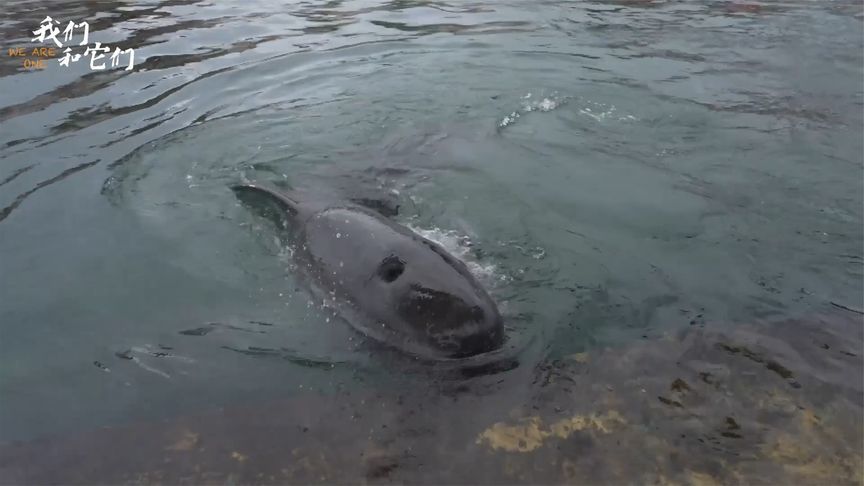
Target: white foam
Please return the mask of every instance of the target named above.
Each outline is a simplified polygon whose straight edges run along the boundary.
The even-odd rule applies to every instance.
[[[167,379],[171,379],[170,375],[160,370],[150,366],[144,363],[137,357],[132,357],[132,361],[140,367],[145,370],[163,377]]]

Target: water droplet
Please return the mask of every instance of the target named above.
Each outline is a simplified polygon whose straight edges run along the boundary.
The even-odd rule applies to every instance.
[[[337,240],[339,238],[341,238],[341,233],[337,232],[336,235]]]

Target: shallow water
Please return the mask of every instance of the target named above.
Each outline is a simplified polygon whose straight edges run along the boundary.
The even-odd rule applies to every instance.
[[[85,60],[63,69],[52,59],[45,70],[23,70],[19,59],[0,56],[0,289],[0,429],[5,440],[26,439],[136,420],[169,417],[211,407],[290,397],[302,390],[391,389],[428,379],[423,371],[393,374],[414,365],[365,341],[295,288],[289,255],[270,229],[237,203],[227,185],[244,180],[278,181],[335,195],[356,191],[394,195],[402,206],[398,220],[437,240],[469,263],[503,308],[517,366],[497,373],[509,388],[520,387],[534,368],[559,357],[606,346],[628,346],[691,326],[721,329],[733,323],[777,321],[841,306],[862,310],[862,10],[859,2],[591,2],[337,2],[172,2],[11,2],[0,21],[5,48],[26,46],[44,16],[91,23],[91,39],[136,49],[136,69],[90,72]]]

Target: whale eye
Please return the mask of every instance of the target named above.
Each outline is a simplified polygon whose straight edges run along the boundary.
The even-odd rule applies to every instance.
[[[390,255],[383,260],[378,269],[377,272],[381,279],[388,283],[395,281],[404,271],[405,267],[405,262],[393,255]]]

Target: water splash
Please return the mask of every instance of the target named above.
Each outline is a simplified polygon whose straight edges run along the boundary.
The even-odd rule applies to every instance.
[[[504,117],[498,124],[498,128],[503,128],[513,124],[522,114],[536,111],[543,112],[548,112],[554,110],[567,102],[567,97],[562,97],[555,93],[549,96],[543,96],[536,98],[532,98],[533,94],[529,92],[521,98],[521,108]]]
[[[420,228],[409,224],[408,226],[411,230],[424,237],[440,245],[448,251],[452,255],[464,262],[474,276],[481,280],[481,282],[487,285],[493,285],[498,282],[503,281],[507,279],[506,275],[500,274],[496,265],[491,263],[482,263],[476,260],[471,252],[473,244],[469,236],[457,232],[453,230],[447,230],[436,227],[430,229]]]
[[[566,96],[559,96],[556,92],[549,96],[534,97],[532,93],[528,93],[521,98],[521,108],[504,117],[498,124],[498,128],[502,129],[515,123],[522,115],[532,112],[550,112],[569,102],[570,98]],[[598,122],[604,122],[608,120],[626,122],[639,121],[637,117],[619,112],[615,105],[595,101],[579,99],[578,113],[591,118]]]
[[[513,123],[515,123],[516,119],[518,119],[520,115],[519,113],[514,111],[509,115],[505,116],[499,124],[499,128],[503,128]]]
[[[523,107],[524,112],[538,111],[545,112],[552,111],[566,102],[566,98],[558,98],[554,96],[551,98],[547,97],[537,100],[530,100],[530,93],[524,98]]]
[[[585,105],[578,110],[580,114],[590,117],[596,121],[601,122],[608,120],[627,122],[640,120],[636,117],[628,114],[621,114],[614,105],[587,100],[582,104]]]

